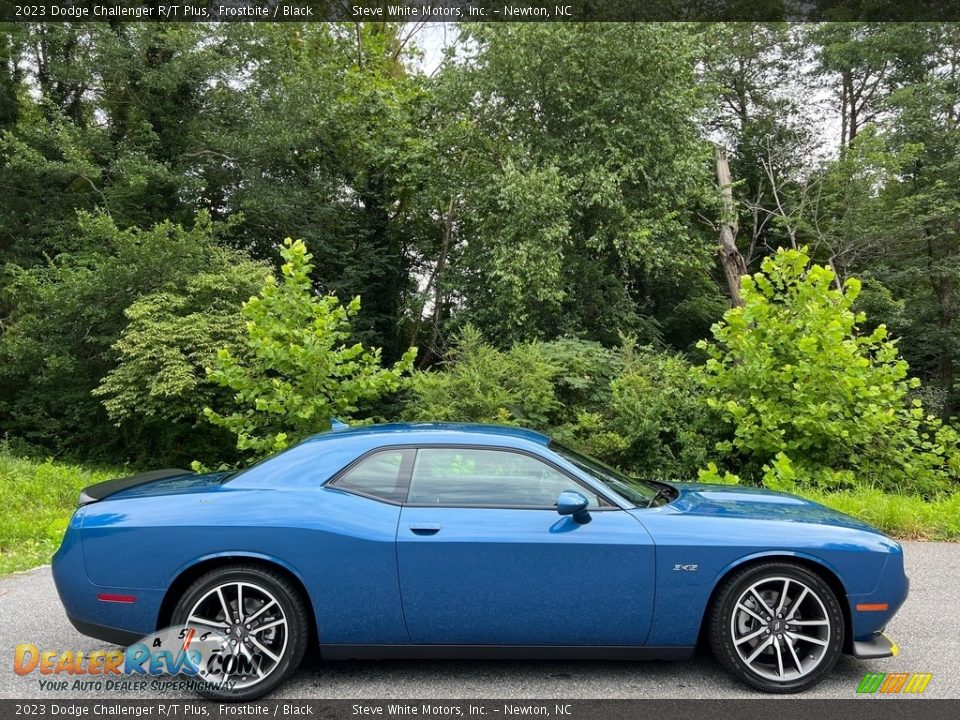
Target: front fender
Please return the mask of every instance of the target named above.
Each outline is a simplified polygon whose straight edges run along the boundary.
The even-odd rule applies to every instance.
[[[747,563],[776,558],[800,560],[833,575],[842,587],[845,595],[867,595],[877,590],[889,556],[900,551],[899,545],[881,534],[850,527],[839,527],[764,519],[708,518],[671,511],[665,506],[658,509],[633,511],[655,540],[657,557],[656,594],[653,624],[647,644],[666,646],[695,644],[714,591],[723,579]]]

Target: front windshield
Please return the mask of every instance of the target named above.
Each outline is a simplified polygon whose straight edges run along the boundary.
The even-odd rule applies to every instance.
[[[574,450],[556,441],[551,441],[549,447],[559,455],[593,477],[618,494],[635,504],[645,505],[651,501],[657,493],[657,489],[650,483],[646,481],[626,476],[598,460]]]

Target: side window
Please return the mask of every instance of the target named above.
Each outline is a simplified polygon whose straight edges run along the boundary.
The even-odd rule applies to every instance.
[[[597,495],[542,461],[521,453],[498,450],[451,448],[423,448],[418,451],[413,471],[408,504],[461,506],[480,505],[508,507],[552,507],[563,490],[574,490],[586,496],[591,507],[598,507],[600,503]]]
[[[334,480],[331,486],[399,504],[405,500],[407,492],[407,481],[410,465],[413,461],[414,449],[391,449],[376,453],[365,458]]]

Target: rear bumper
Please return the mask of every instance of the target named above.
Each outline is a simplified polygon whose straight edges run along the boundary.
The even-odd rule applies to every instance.
[[[859,659],[877,659],[895,656],[899,654],[899,647],[892,640],[882,633],[878,632],[871,638],[864,640],[858,640],[853,642],[852,652],[853,656]]]
[[[52,574],[58,594],[71,624],[84,635],[122,645],[126,645],[155,631],[159,609],[164,595],[164,590],[101,586],[92,583],[86,573],[80,534],[80,527],[84,511],[82,507],[73,517],[62,544],[52,559]],[[117,601],[117,595],[130,596],[130,601]]]
[[[142,635],[138,633],[111,627],[83,621],[76,618],[68,614],[68,619],[77,631],[86,636],[101,640],[124,647],[127,647],[142,639]]]

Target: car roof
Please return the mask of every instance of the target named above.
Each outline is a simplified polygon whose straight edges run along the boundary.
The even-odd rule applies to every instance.
[[[352,438],[357,439],[362,437],[393,434],[398,435],[416,434],[422,436],[436,435],[441,436],[446,440],[454,440],[467,441],[473,439],[485,444],[497,437],[525,440],[546,446],[550,441],[550,437],[540,432],[516,426],[470,423],[458,423],[416,422],[414,423],[391,423],[359,426],[332,430],[312,436],[303,442],[312,442],[329,440],[335,438]]]

